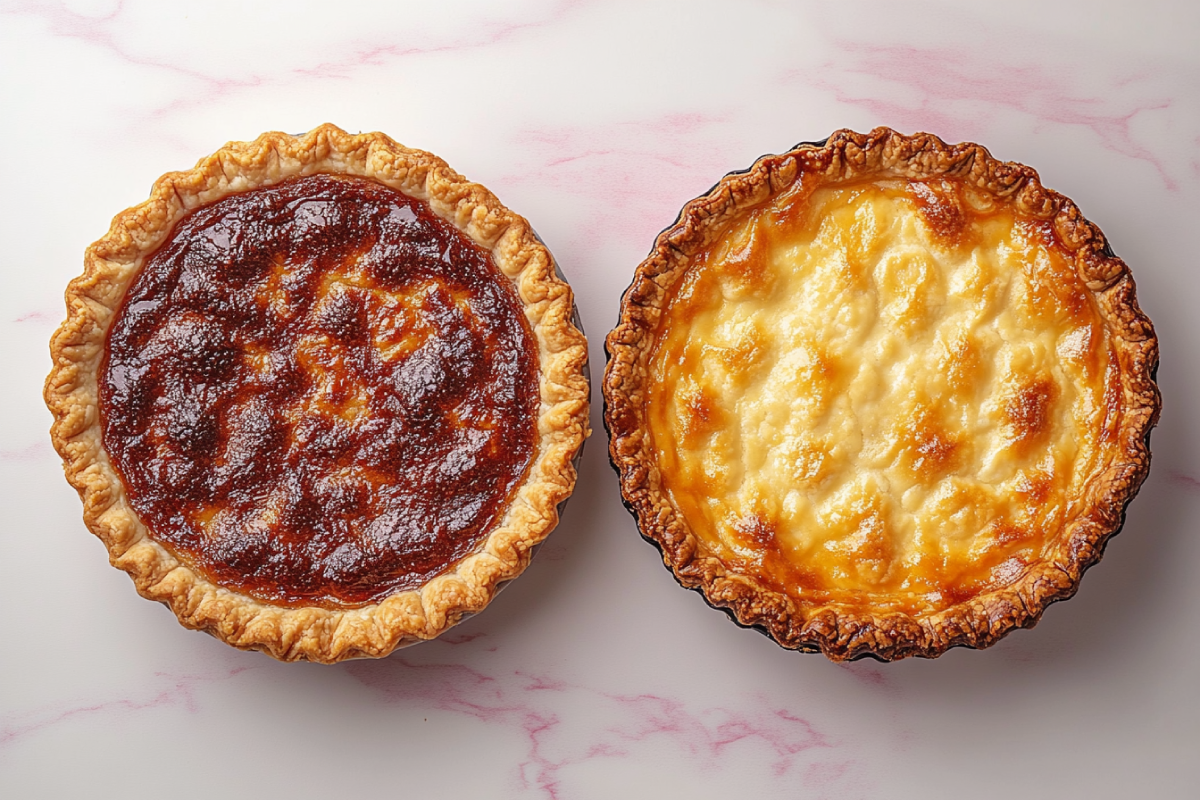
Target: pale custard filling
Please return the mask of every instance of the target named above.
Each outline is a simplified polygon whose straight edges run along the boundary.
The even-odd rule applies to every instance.
[[[806,198],[803,186],[742,218],[693,261],[674,291],[658,327],[647,400],[649,427],[664,490],[710,554],[803,602],[862,604],[915,611],[938,610],[1017,579],[1085,505],[1085,486],[1098,471],[1117,410],[1117,365],[1096,306],[1047,222],[1021,218],[1008,205],[976,194],[953,180],[933,183],[876,183],[818,189]]]

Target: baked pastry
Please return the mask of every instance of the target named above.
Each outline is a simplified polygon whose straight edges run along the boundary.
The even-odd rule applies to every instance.
[[[433,155],[401,146],[381,133],[351,135],[327,124],[301,137],[269,132],[251,143],[230,143],[189,171],[166,174],[155,183],[148,201],[118,214],[109,232],[86,251],[85,272],[66,290],[68,317],[51,341],[53,368],[45,387],[54,443],[83,502],[85,521],[145,597],[169,604],[185,626],[206,631],[239,648],[261,650],[279,659],[326,662],[386,654],[399,646],[434,637],[489,602],[503,582],[518,576],[558,519],[557,508],[575,487],[574,460],[589,432],[586,340],[572,321],[572,292],[526,221]]]
[[[1149,468],[1148,436],[1161,408],[1154,376],[1159,353],[1152,325],[1137,305],[1130,272],[1070,200],[1042,186],[1034,169],[996,160],[976,144],[948,145],[930,134],[905,136],[881,127],[866,135],[841,130],[826,141],[761,158],[748,172],[729,174],[706,195],[688,203],[637,269],[607,343],[609,358],[603,386],[611,455],[626,503],[677,579],[745,626],[759,627],[784,647],[825,653],[830,659],[934,657],[955,646],[987,647],[1016,627],[1032,627],[1048,604],[1074,594],[1084,571],[1098,560]]]

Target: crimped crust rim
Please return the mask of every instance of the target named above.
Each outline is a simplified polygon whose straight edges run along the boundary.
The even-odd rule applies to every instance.
[[[189,170],[166,173],[153,184],[149,199],[118,214],[105,235],[86,250],[84,273],[71,281],[65,293],[67,318],[51,339],[52,368],[43,391],[54,420],[50,433],[68,479],[82,497],[85,524],[108,548],[111,563],[129,574],[141,596],[168,604],[184,626],[205,631],[237,648],[263,651],[280,660],[331,663],[350,658],[384,656],[400,646],[435,637],[489,603],[502,585],[525,570],[534,549],[558,523],[558,506],[570,496],[576,481],[575,459],[589,433],[586,338],[572,322],[573,292],[556,274],[554,259],[524,218],[509,210],[487,189],[462,177],[437,156],[401,145],[380,132],[352,135],[327,123],[303,135],[268,132],[250,142],[230,142]],[[234,193],[274,184],[293,176],[319,173],[366,176],[428,203],[436,213],[490,253],[501,272],[513,281],[538,346],[540,398],[536,454],[526,479],[505,514],[476,551],[417,590],[399,592],[361,608],[288,607],[269,604],[211,582],[159,544],[127,502],[124,485],[103,448],[99,395],[99,374],[109,326],[144,261],[168,237],[184,214]]]
[[[928,132],[907,136],[882,126],[865,135],[841,129],[822,142],[802,143],[784,153],[760,157],[749,169],[728,174],[707,193],[685,204],[674,224],[662,231],[622,297],[619,322],[606,339],[607,360],[603,388],[610,461],[620,480],[623,502],[635,518],[640,534],[660,550],[666,565],[683,587],[699,591],[710,605],[725,611],[741,626],[757,628],[785,648],[822,653],[836,661],[867,657],[893,661],[907,656],[935,657],[956,646],[985,648],[1016,628],[1034,626],[1048,605],[1074,595],[1085,571],[1101,558],[1106,543],[1123,525],[1125,509],[1150,470],[1149,436],[1162,407],[1155,379],[1159,346],[1152,324],[1137,304],[1134,282],[1125,263],[1113,254],[1099,228],[1083,217],[1072,200],[1044,187],[1032,167],[996,160],[984,147],[971,143],[950,145]],[[803,178],[821,182],[857,180],[875,176],[915,180],[951,176],[1013,204],[1020,214],[1052,220],[1057,239],[1074,256],[1076,267],[1094,296],[1116,350],[1123,392],[1121,421],[1112,465],[1090,484],[1090,506],[1061,533],[1050,556],[1031,565],[1016,582],[921,618],[901,612],[865,613],[830,603],[802,613],[793,599],[710,557],[663,490],[648,444],[643,414],[648,351],[652,347],[656,322],[674,284],[688,268],[688,259],[745,210],[762,204]]]

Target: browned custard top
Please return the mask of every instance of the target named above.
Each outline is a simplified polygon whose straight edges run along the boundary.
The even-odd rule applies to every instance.
[[[536,346],[512,284],[497,269],[486,252],[432,212],[426,204],[370,180],[318,175],[231,196],[191,213],[143,266],[110,330],[102,391],[105,447],[124,480],[131,504],[158,540],[215,582],[263,600],[283,604],[362,605],[420,585],[470,553],[500,520],[534,457],[538,392]]]
[[[798,180],[790,191],[737,219],[692,260],[661,315],[651,359],[646,415],[662,484],[708,554],[802,605],[930,615],[1015,583],[1096,503],[1089,488],[1110,464],[1121,401],[1121,373],[1104,315],[1050,222],[1021,215],[1008,201],[977,193],[962,181],[880,181],[823,186],[814,191]]]

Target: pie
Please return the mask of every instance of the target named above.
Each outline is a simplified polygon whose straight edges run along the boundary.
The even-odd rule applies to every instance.
[[[69,480],[81,493],[86,524],[108,547],[112,563],[130,574],[142,596],[169,604],[183,625],[280,659],[325,662],[386,655],[399,646],[434,637],[489,603],[502,584],[521,573],[575,486],[575,460],[589,431],[586,339],[572,320],[574,296],[527,222],[433,155],[401,146],[381,133],[351,135],[327,124],[301,137],[270,132],[250,143],[230,143],[189,171],[170,173],[156,181],[148,201],[118,214],[109,232],[86,251],[84,272],[66,290],[68,317],[51,342],[54,365],[44,392],[54,418],[52,436]]]
[[[603,385],[612,459],[626,503],[679,582],[787,648],[822,652],[832,659],[934,657],[955,646],[987,647],[1015,628],[1035,625],[1047,604],[1073,595],[1085,570],[1099,559],[1149,469],[1148,436],[1159,414],[1157,339],[1138,303],[1129,271],[1072,201],[1044,187],[1029,167],[997,161],[978,144],[949,145],[929,134],[906,136],[882,127],[866,135],[841,130],[824,142],[761,158],[749,171],[727,175],[709,194],[689,202],[638,267],[607,343],[609,358]]]

